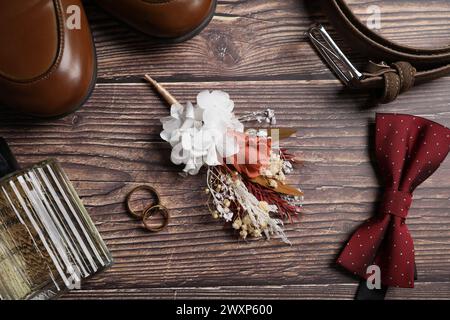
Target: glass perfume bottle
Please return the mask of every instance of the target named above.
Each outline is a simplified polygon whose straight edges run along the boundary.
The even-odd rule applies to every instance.
[[[46,299],[53,298],[66,290],[79,289],[83,280],[109,267],[112,263],[111,256],[71,183],[56,160],[47,160],[21,171],[4,139],[0,139],[0,177],[3,176],[0,181],[0,299]]]

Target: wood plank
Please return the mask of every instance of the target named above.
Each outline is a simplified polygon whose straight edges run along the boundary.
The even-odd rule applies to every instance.
[[[351,231],[362,221],[372,215],[379,185],[374,174],[368,151],[368,124],[373,118],[374,108],[363,108],[368,98],[366,94],[342,92],[338,81],[263,81],[179,83],[164,83],[180,100],[191,99],[202,89],[223,89],[231,94],[239,114],[271,105],[278,113],[278,125],[299,128],[299,135],[287,142],[303,163],[291,180],[306,191],[305,213],[295,223],[285,226],[294,246],[287,246],[277,241],[237,241],[230,230],[211,218],[204,204],[204,176],[184,178],[177,175],[179,168],[169,164],[169,147],[157,137],[161,129],[158,119],[168,113],[167,108],[146,84],[99,84],[87,105],[72,116],[49,122],[32,122],[25,118],[12,120],[13,114],[3,111],[0,117],[0,134],[6,137],[22,163],[32,163],[54,155],[63,162],[114,256],[115,264],[111,269],[86,283],[85,290],[131,290],[142,287],[214,287],[226,283],[233,286],[247,285],[256,286],[273,285],[352,284],[355,280],[333,266],[334,259]],[[435,175],[424,183],[417,192],[408,223],[415,240],[419,273],[419,283],[448,280],[450,272],[450,183],[448,179],[450,162],[446,161]],[[123,202],[126,192],[139,183],[150,183],[160,190],[164,203],[170,208],[173,218],[169,229],[155,236],[139,229],[139,223],[126,215]],[[444,78],[403,95],[395,104],[380,106],[377,111],[394,111],[425,116],[446,125],[450,124],[447,98],[450,78]],[[417,94],[426,89],[427,95]],[[344,296],[351,297],[347,290]]]
[[[126,297],[128,299],[154,299],[175,300],[190,299],[194,300],[225,299],[234,300],[238,299],[253,300],[256,298],[259,300],[280,300],[309,299],[313,300],[320,299],[332,299],[336,300],[347,299],[352,299],[356,288],[356,284],[320,284],[318,285],[295,285],[273,286],[244,286],[212,287],[194,288],[190,287],[170,288],[141,288],[133,289],[87,290],[75,291],[65,296],[64,299],[118,299]],[[420,283],[413,289],[390,288],[386,297],[387,300],[406,300],[411,299],[415,300],[420,299],[447,300],[450,295],[450,283],[446,282],[437,282],[432,283]],[[434,293],[430,297],[430,292]]]
[[[374,6],[378,6],[381,20],[381,28],[375,32],[388,39],[403,45],[426,48],[431,48],[444,47],[450,45],[450,39],[449,35],[450,23],[449,17],[450,9],[450,2],[446,0],[428,1],[426,6],[423,6],[423,2],[403,0],[404,1],[388,1],[346,0],[352,10],[360,20],[366,24],[371,22],[374,12]]]
[[[207,79],[224,80],[279,79],[332,79],[333,77],[314,51],[304,36],[305,31],[315,22],[329,24],[314,1],[282,0],[253,0],[247,1],[229,0],[219,2],[216,15],[209,26],[197,37],[185,43],[170,45],[158,43],[120,23],[92,5],[88,5],[87,9],[96,43],[99,62],[99,73],[100,81],[110,81],[115,80],[134,82],[141,74],[149,72],[170,81],[201,81]],[[445,0],[427,2],[426,8],[419,1],[376,1],[381,8],[382,28],[379,32],[391,40],[408,45],[431,47],[450,43],[448,31],[450,27],[450,3]],[[375,2],[364,0],[351,0],[350,4],[362,21],[368,21],[367,9]],[[364,59],[356,52],[351,52],[332,31],[330,31],[344,50],[355,63],[361,63]]]
[[[450,126],[449,77],[415,88],[390,105],[377,106],[368,95],[344,90],[302,35],[314,21],[329,24],[313,1],[283,0],[219,0],[217,14],[210,25],[197,37],[183,44],[169,45],[157,43],[116,21],[89,2],[87,8],[99,56],[99,81],[92,97],[81,110],[63,119],[51,121],[38,121],[18,116],[7,110],[0,110],[0,135],[9,141],[20,162],[25,166],[53,156],[62,162],[111,251],[116,262],[112,268],[83,284],[83,290],[65,295],[68,299],[123,298],[246,298],[276,299],[280,298],[339,299],[352,298],[358,281],[333,265],[336,256],[353,229],[373,214],[379,191],[368,144],[371,140],[370,124],[376,111],[417,114]],[[204,176],[182,178],[176,173],[181,169],[169,163],[170,148],[159,137],[159,118],[168,114],[167,108],[141,79],[144,72],[150,72],[181,100],[195,100],[196,93],[205,89],[222,89],[230,93],[236,103],[238,115],[270,106],[277,111],[278,125],[300,129],[297,136],[285,142],[303,163],[290,178],[292,183],[302,187],[306,194],[304,213],[286,228],[293,245],[287,246],[277,241],[238,241],[229,228],[211,218],[205,205]],[[408,221],[415,243],[419,279],[414,290],[396,289],[389,292],[390,299],[450,298],[450,161],[446,160],[438,171],[417,190]],[[449,43],[450,2],[443,0],[430,1],[425,7],[422,1],[385,1],[349,0],[351,7],[364,22],[369,16],[367,8],[375,3],[381,7],[382,27],[380,34],[403,44],[428,47]],[[173,217],[169,229],[159,234],[149,234],[125,213],[124,200],[126,192],[141,183],[148,183],[158,188]],[[356,52],[352,52],[330,31],[358,67],[365,60]]]

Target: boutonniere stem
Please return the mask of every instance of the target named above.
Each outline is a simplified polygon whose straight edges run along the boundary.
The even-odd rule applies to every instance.
[[[180,104],[174,96],[172,95],[162,86],[155,80],[150,76],[147,73],[144,77],[145,80],[152,85],[152,86],[168,104],[170,106],[171,106],[175,104]]]

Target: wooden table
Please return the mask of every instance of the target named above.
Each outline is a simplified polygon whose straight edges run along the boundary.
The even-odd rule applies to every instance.
[[[368,146],[372,133],[369,126],[376,111],[413,113],[450,126],[450,76],[411,90],[389,105],[376,106],[367,95],[345,91],[312,49],[303,34],[314,21],[329,24],[313,1],[285,0],[219,0],[217,13],[209,27],[191,41],[174,45],[158,44],[113,19],[92,4],[86,5],[98,52],[98,82],[92,97],[79,111],[60,120],[36,122],[4,110],[0,114],[0,134],[8,140],[23,165],[31,164],[52,156],[62,162],[116,260],[113,268],[83,284],[82,290],[67,294],[65,298],[195,298],[199,299],[220,298],[313,298],[353,298],[357,285],[357,280],[334,266],[335,258],[349,235],[360,222],[372,215],[379,188],[373,169]],[[269,106],[276,110],[279,126],[299,128],[298,135],[285,143],[304,162],[289,179],[306,192],[304,211],[297,222],[285,225],[292,247],[276,241],[238,241],[230,229],[211,217],[205,205],[205,175],[183,178],[176,173],[182,169],[169,163],[170,147],[159,138],[160,118],[168,114],[168,109],[141,78],[144,73],[150,73],[182,101],[193,100],[201,89],[222,89],[232,94],[238,115]],[[450,159],[417,190],[407,223],[414,237],[419,280],[415,289],[391,289],[387,295],[391,299],[428,298],[450,298]],[[368,18],[367,7],[373,3],[381,7],[382,35],[402,43],[427,47],[448,43],[450,31],[450,2],[444,0],[427,2],[351,0],[351,5],[363,20]],[[148,234],[125,212],[124,197],[133,187],[143,183],[153,185],[159,190],[173,217],[169,229],[159,234]],[[352,61],[359,63],[364,60],[358,54],[345,49]]]

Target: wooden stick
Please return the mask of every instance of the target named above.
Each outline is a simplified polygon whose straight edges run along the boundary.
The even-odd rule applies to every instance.
[[[167,90],[156,81],[147,74],[144,77],[146,81],[148,81],[153,87],[164,99],[170,106],[174,104],[180,104],[176,99],[175,97],[170,94]]]

